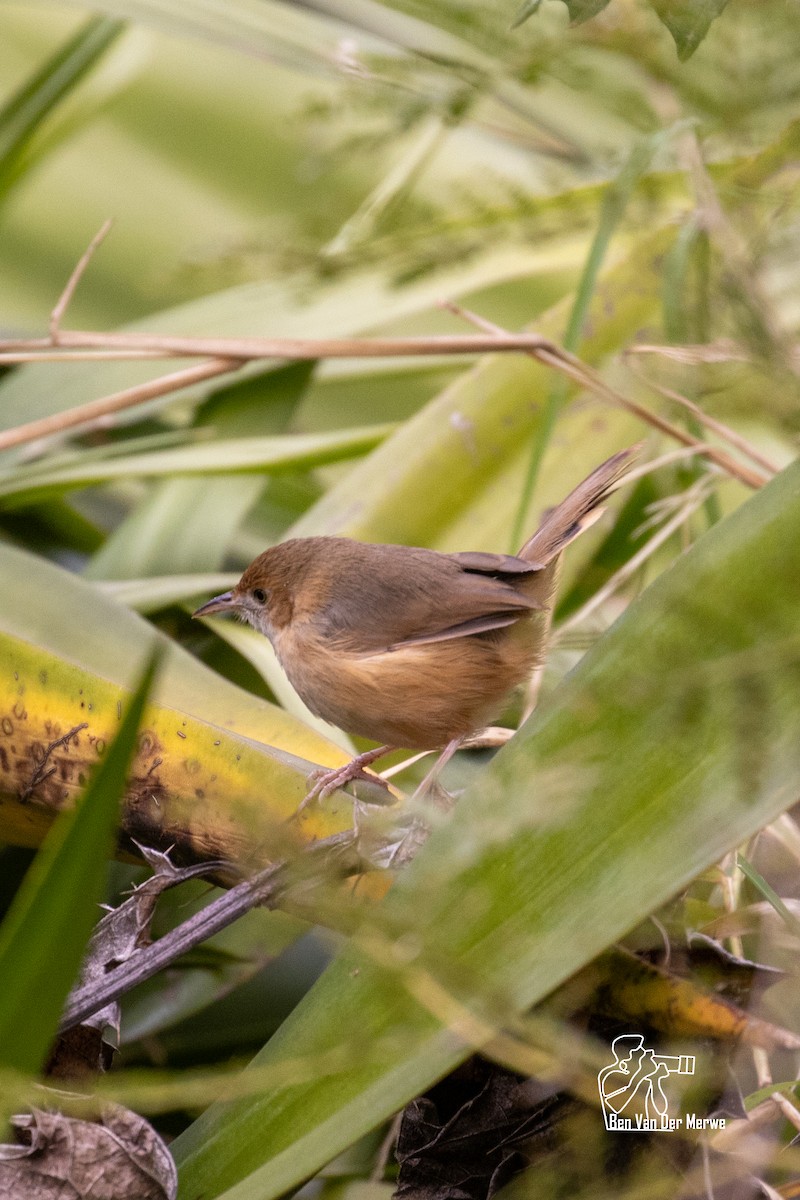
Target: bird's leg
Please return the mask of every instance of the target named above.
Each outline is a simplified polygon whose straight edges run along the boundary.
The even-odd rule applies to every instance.
[[[395,748],[386,744],[358,755],[340,768],[320,768],[310,773],[309,778],[315,782],[296,810],[296,816],[315,800],[321,801],[343,785],[356,779],[363,779],[387,786],[379,776],[368,773],[363,769],[391,751]]]
[[[425,776],[413,794],[412,800],[419,800],[431,790],[441,771],[461,745],[464,740],[461,736],[448,742],[437,758],[430,770]],[[441,806],[447,810],[451,809],[453,801],[451,797],[451,803]]]

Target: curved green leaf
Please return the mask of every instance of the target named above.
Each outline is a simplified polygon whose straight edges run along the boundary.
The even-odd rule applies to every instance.
[[[128,578],[135,575],[151,576],[182,571],[211,571],[221,568],[238,527],[266,490],[275,491],[275,475],[258,473],[212,478],[201,477],[165,478],[145,490],[125,519],[121,520],[88,565],[84,574],[93,579]],[[290,429],[296,407],[314,369],[314,363],[294,363],[255,379],[238,380],[221,389],[195,414],[193,436],[203,438],[213,432],[216,439],[269,439],[274,451],[279,444],[275,439]],[[239,441],[240,452],[249,453],[247,444]]]
[[[152,613],[176,603],[206,597],[232,588],[239,578],[239,573],[207,573],[199,574],[157,576],[146,578],[103,582],[97,584],[98,589],[127,606],[142,614]]]
[[[9,99],[0,111],[0,198],[8,191],[22,172],[25,158],[32,140],[53,111],[97,63],[125,28],[123,21],[93,16]]]
[[[0,476],[0,508],[11,509],[27,506],[69,491],[110,481],[139,476],[157,477],[208,476],[311,468],[361,455],[376,446],[393,430],[394,426],[375,426],[334,433],[222,439],[128,455],[117,452],[105,459],[96,456],[59,466],[47,462],[28,467],[22,467]]]

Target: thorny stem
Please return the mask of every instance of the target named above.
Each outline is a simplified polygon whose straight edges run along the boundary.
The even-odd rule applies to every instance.
[[[254,907],[261,905],[272,906],[292,885],[291,863],[285,861],[271,865],[235,886],[154,943],[137,952],[129,959],[112,969],[99,981],[93,981],[73,991],[65,1007],[59,1027],[59,1034],[83,1021],[172,963],[183,954],[227,927]],[[306,857],[327,856],[354,848],[354,835],[351,830],[313,843],[306,853]]]

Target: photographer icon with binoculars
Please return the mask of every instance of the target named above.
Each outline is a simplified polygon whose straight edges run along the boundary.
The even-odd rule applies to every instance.
[[[695,1070],[695,1057],[687,1055],[673,1056],[657,1055],[652,1048],[646,1047],[641,1034],[622,1034],[615,1038],[612,1045],[615,1061],[598,1072],[598,1083],[606,1130],[670,1130],[680,1127],[680,1119],[669,1118],[669,1101],[663,1090],[664,1081],[671,1075],[693,1075]],[[627,1109],[631,1115],[625,1115]]]

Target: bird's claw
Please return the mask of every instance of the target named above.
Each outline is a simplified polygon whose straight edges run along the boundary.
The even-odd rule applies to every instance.
[[[340,768],[318,768],[309,773],[307,779],[312,785],[293,815],[292,819],[296,818],[315,801],[321,803],[337,790],[348,783],[359,780],[379,785],[389,791],[388,785],[380,776],[366,771],[356,758]]]

